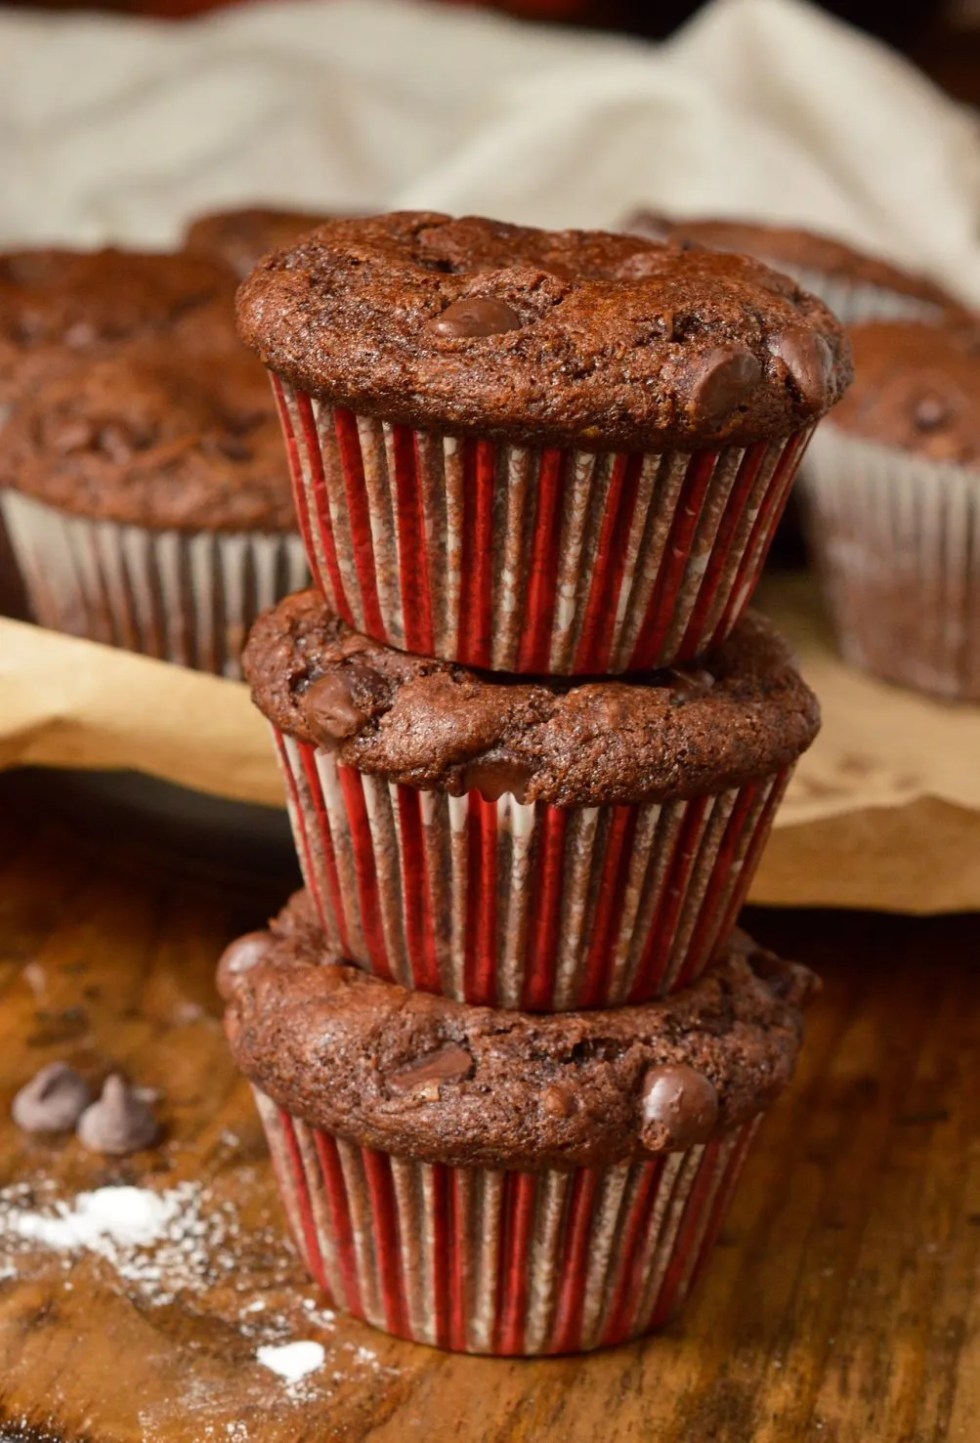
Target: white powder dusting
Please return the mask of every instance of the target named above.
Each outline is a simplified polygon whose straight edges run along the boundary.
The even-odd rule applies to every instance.
[[[149,1304],[168,1305],[183,1293],[201,1293],[215,1281],[233,1274],[238,1264],[232,1246],[237,1230],[234,1212],[228,1203],[209,1207],[206,1192],[198,1183],[184,1182],[162,1191],[128,1186],[110,1186],[77,1195],[69,1200],[58,1199],[50,1187],[32,1188],[19,1184],[0,1191],[0,1257],[5,1268],[8,1258],[41,1248],[61,1256],[67,1269],[78,1255],[95,1254],[109,1262],[120,1279],[134,1286]]]
[[[4,1217],[4,1230],[16,1237],[35,1242],[54,1251],[92,1251],[111,1257],[117,1250],[149,1246],[163,1237],[182,1205],[176,1190],[164,1195],[131,1186],[115,1186],[78,1194],[71,1203],[59,1202],[49,1214],[12,1208]]]
[[[286,1344],[261,1346],[256,1350],[256,1357],[259,1362],[292,1385],[323,1366],[326,1354],[323,1345],[314,1341],[301,1340]]]

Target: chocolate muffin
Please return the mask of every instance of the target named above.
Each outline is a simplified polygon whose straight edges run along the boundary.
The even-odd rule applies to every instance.
[[[824,305],[754,261],[598,232],[546,232],[479,219],[409,212],[366,219],[336,220],[262,261],[238,293],[240,334],[272,371],[280,395],[301,523],[316,578],[333,609],[361,631],[419,653],[510,672],[609,673],[689,659],[728,634],[748,600],[812,426],[842,394],[850,375],[849,347]]]
[[[248,206],[209,213],[195,219],[187,228],[182,242],[189,253],[202,255],[229,267],[240,278],[245,277],[267,253],[295,243],[303,235],[329,220],[332,212],[313,212],[257,206]]]
[[[947,698],[980,702],[980,325],[963,320],[942,327],[911,323],[877,323],[855,328],[853,334],[859,374],[854,391],[815,451],[805,486],[812,538],[843,653],[851,663],[888,680]]]
[[[818,709],[776,632],[760,618],[744,617],[727,640],[695,664],[614,681],[503,678],[391,649],[349,629],[313,591],[288,598],[256,623],[242,660],[255,702],[277,733],[300,862],[332,946],[382,977],[471,1002],[539,1009],[567,1009],[642,1001],[682,985],[700,973],[737,915],[792,767],[818,731]]]
[[[803,287],[819,296],[846,325],[874,318],[905,318],[941,322],[948,313],[963,309],[957,299],[922,275],[910,273],[882,258],[863,253],[835,238],[803,229],[724,219],[680,219],[641,209],[628,217],[623,228],[628,232],[678,244],[692,243],[722,252],[747,254],[795,278]]]
[[[219,984],[227,999],[226,1028],[235,1059],[254,1087],[297,1246],[331,1300],[388,1331],[443,1347],[500,1354],[581,1352],[657,1328],[681,1304],[716,1235],[756,1120],[789,1081],[799,1049],[803,1008],[816,985],[812,975],[763,951],[736,933],[698,984],[664,1002],[603,1012],[538,1016],[468,1006],[372,979],[332,954],[306,894],[298,894],[266,932],[233,943],[219,967]]]
[[[294,532],[290,490],[274,407],[262,370],[237,344],[214,355],[176,351],[171,338],[153,337],[123,346],[111,354],[57,353],[20,402],[0,437],[0,472],[6,483],[0,503],[38,619],[43,625],[230,676],[239,676],[239,656],[248,628],[258,612],[305,580],[302,546]]]
[[[108,249],[86,252],[49,248],[0,253],[0,435],[21,394],[30,394],[38,378],[45,376],[62,351],[95,355],[138,338],[171,336],[182,348],[232,343],[231,309],[234,281],[228,269],[201,258]],[[10,543],[0,521],[0,611],[24,615],[28,604]],[[0,488],[7,478],[0,469]]]

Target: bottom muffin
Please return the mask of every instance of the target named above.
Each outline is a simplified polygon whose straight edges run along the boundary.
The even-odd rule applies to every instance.
[[[648,1333],[678,1311],[711,1251],[759,1116],[789,1081],[799,1052],[803,1008],[817,984],[811,972],[766,953],[738,933],[698,984],[661,1002],[600,1012],[535,1015],[472,1006],[382,982],[331,955],[306,893],[298,893],[267,931],[233,942],[219,965],[219,987],[227,1001],[226,1028],[235,1061],[253,1085],[294,1238],[308,1268],[334,1304],[383,1329],[414,1341],[472,1353],[524,1355],[587,1351]]]

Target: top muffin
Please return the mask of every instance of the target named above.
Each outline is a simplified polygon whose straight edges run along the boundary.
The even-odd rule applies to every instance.
[[[266,257],[238,291],[239,329],[270,369],[315,396],[408,425],[504,438],[521,443],[571,445],[593,450],[648,450],[742,444],[786,435],[818,418],[836,402],[850,380],[850,352],[841,327],[824,305],[787,279],[746,258],[657,244],[634,236],[578,231],[550,232],[474,218],[404,212],[379,217],[330,221],[289,249]]]
[[[957,300],[926,277],[905,271],[880,257],[861,252],[833,237],[803,229],[724,219],[675,219],[657,212],[641,210],[628,217],[626,230],[665,242],[691,242],[724,252],[734,252],[754,256],[770,265],[792,272],[816,272],[828,279],[890,292],[908,301],[912,309],[937,318],[946,311],[960,309]]]
[[[837,426],[864,439],[910,451],[930,461],[971,466],[980,464],[980,327],[965,325],[940,327],[923,324],[878,322],[854,328],[852,335],[858,374],[854,387],[834,419]]]

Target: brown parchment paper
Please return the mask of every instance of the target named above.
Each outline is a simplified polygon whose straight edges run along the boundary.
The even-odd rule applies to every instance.
[[[835,657],[812,583],[804,577],[767,583],[758,602],[791,637],[808,680],[821,699],[825,724],[816,744],[800,763],[753,887],[751,900],[774,905],[837,905],[924,913],[980,909],[980,708],[948,705],[875,682],[843,666]],[[245,686],[0,618],[0,768],[26,764],[79,768],[132,768],[214,795],[271,806],[283,806],[282,787],[266,725],[251,706]]]

